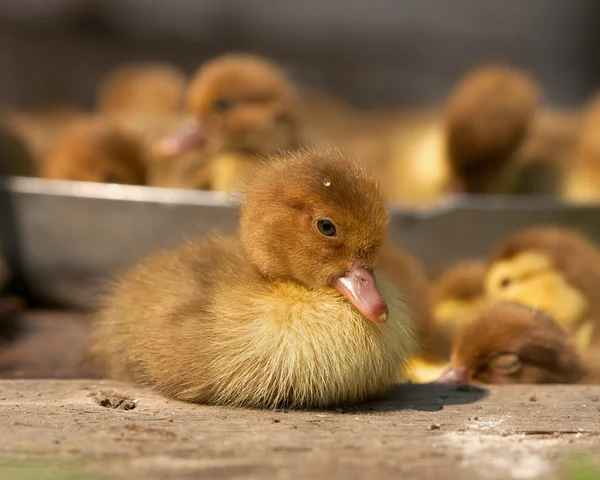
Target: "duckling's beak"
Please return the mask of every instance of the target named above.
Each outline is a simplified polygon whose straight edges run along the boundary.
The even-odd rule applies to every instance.
[[[157,147],[157,155],[161,157],[174,157],[185,153],[191,150],[202,147],[206,142],[206,138],[201,123],[197,120],[193,118],[189,118],[184,121],[169,135],[160,141]]]
[[[468,367],[461,366],[463,367],[450,368],[445,372],[436,380],[430,383],[441,384],[464,385],[469,384],[470,376],[470,372]]]
[[[350,270],[345,274],[332,280],[331,285],[353,305],[362,315],[376,324],[380,325],[386,323],[388,315],[388,310],[387,305],[377,288],[375,277],[372,271],[363,265],[356,259],[352,265]]]

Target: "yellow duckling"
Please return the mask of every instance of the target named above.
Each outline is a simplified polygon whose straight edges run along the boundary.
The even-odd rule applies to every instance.
[[[413,347],[412,318],[405,303],[391,283],[373,269],[388,228],[388,213],[385,199],[374,177],[362,165],[336,149],[315,149],[283,154],[262,166],[249,183],[241,211],[238,235],[232,237],[203,239],[144,260],[115,285],[94,328],[92,354],[112,377],[146,383],[174,398],[192,402],[253,407],[326,407],[359,402],[384,395],[399,378],[399,371]]]
[[[570,335],[579,350],[584,351],[600,341],[600,303],[597,298],[597,289],[600,284],[600,251],[586,238],[576,231],[555,227],[535,227],[517,233],[506,239],[492,258],[485,279],[485,292],[490,299],[516,302],[548,312]]]

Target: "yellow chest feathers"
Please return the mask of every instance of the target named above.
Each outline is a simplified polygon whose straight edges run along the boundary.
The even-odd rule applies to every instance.
[[[212,348],[224,353],[220,356],[214,355],[210,369],[215,377],[212,402],[216,403],[262,407],[322,407],[359,402],[382,394],[396,381],[400,380],[403,364],[413,347],[412,318],[399,294],[379,274],[378,286],[389,307],[389,318],[385,325],[377,326],[364,318],[336,292],[318,292],[290,283],[283,282],[270,285],[255,295],[242,297],[235,291],[221,292],[216,302],[224,307],[219,333],[215,332]]]

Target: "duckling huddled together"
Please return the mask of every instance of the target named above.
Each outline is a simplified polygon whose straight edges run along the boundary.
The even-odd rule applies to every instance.
[[[445,105],[428,110],[365,112],[331,96],[307,93],[270,60],[251,54],[227,54],[205,62],[190,79],[171,65],[151,63],[126,66],[110,73],[99,85],[95,112],[84,112],[67,108],[27,114],[8,113],[0,122],[0,151],[10,152],[11,163],[1,173],[67,180],[209,190],[242,193],[236,235],[208,236],[147,257],[115,280],[91,328],[90,359],[104,376],[149,385],[170,397],[190,402],[257,408],[328,408],[381,398],[398,382],[468,383],[570,383],[595,381],[600,373],[594,351],[600,347],[600,304],[594,293],[600,282],[600,249],[576,231],[546,226],[531,228],[506,238],[488,259],[475,259],[452,267],[431,282],[417,258],[388,239],[388,202],[411,206],[433,204],[448,195],[549,194],[575,201],[600,200],[598,144],[595,134],[600,102],[594,98],[583,114],[549,109],[541,104],[541,86],[525,72],[503,65],[488,65],[468,73],[449,94]],[[0,317],[18,306],[0,299]]]
[[[600,365],[595,359],[600,343],[600,314],[595,292],[600,282],[600,249],[582,234],[574,230],[552,226],[536,226],[517,232],[505,239],[487,261],[476,261],[460,264],[447,270],[432,284],[430,301],[434,328],[443,331],[451,352],[449,363],[452,368],[442,374],[439,381],[453,383],[476,381],[495,383],[571,383],[597,377]],[[446,367],[439,361],[438,366],[443,371]]]
[[[578,112],[550,108],[542,103],[543,90],[533,77],[520,69],[500,64],[485,65],[468,72],[448,93],[445,101],[428,108],[369,110],[357,108],[333,96],[295,83],[277,64],[256,54],[228,53],[204,62],[191,77],[167,63],[142,63],[125,65],[109,72],[98,84],[95,109],[90,113],[66,105],[33,112],[5,112],[0,120],[0,151],[11,151],[9,164],[0,169],[16,175],[38,175],[45,178],[238,192],[245,182],[246,173],[264,157],[284,149],[337,144],[374,170],[389,202],[410,206],[430,205],[454,194],[546,194],[580,202],[597,201],[600,197],[596,179],[595,129],[599,102],[594,98]],[[94,160],[79,154],[82,142],[91,144],[107,153]],[[132,164],[144,171],[131,175]],[[123,154],[123,143],[130,144],[129,153]],[[106,124],[104,134],[93,125]]]

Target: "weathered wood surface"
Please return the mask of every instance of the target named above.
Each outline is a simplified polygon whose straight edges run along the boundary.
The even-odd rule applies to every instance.
[[[164,398],[149,390],[107,381],[91,380],[2,380],[0,384],[0,478],[20,478],[16,474],[37,469],[48,476],[30,477],[64,479],[64,468],[77,472],[72,478],[95,478],[98,474],[111,478],[232,478],[249,479],[310,478],[314,480],[334,478],[423,479],[563,479],[566,466],[582,453],[600,456],[600,386],[518,386],[492,387],[488,391],[461,391],[454,387],[413,385],[396,389],[387,400],[338,411],[260,411],[185,404]],[[129,411],[101,407],[89,394],[113,391],[136,400],[135,408]],[[63,476],[49,477],[53,471],[63,472]]]

